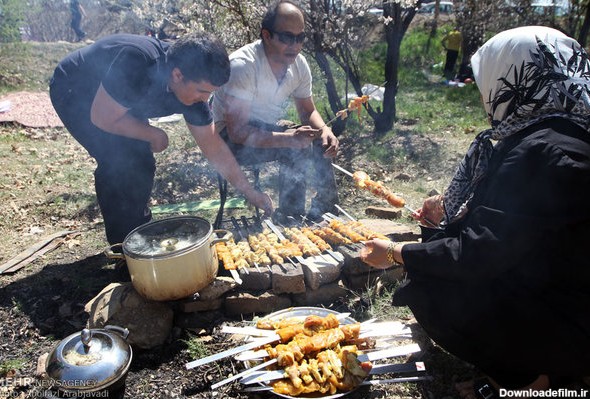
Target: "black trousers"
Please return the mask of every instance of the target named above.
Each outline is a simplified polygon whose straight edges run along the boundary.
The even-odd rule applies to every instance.
[[[107,239],[110,244],[122,243],[126,236],[135,228],[151,220],[151,214],[148,203],[152,190],[155,172],[155,159],[151,150],[149,143],[108,133],[96,127],[90,120],[90,108],[92,99],[86,99],[76,93],[75,89],[69,88],[64,82],[60,82],[53,78],[50,87],[50,95],[53,106],[65,126],[72,135],[88,152],[96,161],[97,165],[94,175],[95,189],[99,206],[104,220]]]
[[[316,190],[316,196],[312,199],[311,207],[324,212],[333,211],[333,207],[338,201],[337,189],[331,160],[323,157],[324,150],[320,140],[315,140],[310,148],[303,149],[277,148],[261,148],[249,147],[233,143],[229,139],[225,128],[220,134],[227,143],[240,165],[248,165],[273,161],[279,161],[279,209],[282,214],[298,217],[305,214],[308,171],[310,172],[311,181]],[[251,123],[266,130],[279,131],[287,130],[285,126],[266,125],[255,122]]]
[[[74,13],[72,16],[70,27],[74,30],[78,41],[82,40],[86,35],[86,31],[85,33],[81,28],[81,21],[82,17],[80,13]]]
[[[458,58],[458,53],[460,52],[453,50],[447,50],[445,66],[444,67],[444,74],[447,79],[452,79],[454,74],[453,74],[457,58]]]

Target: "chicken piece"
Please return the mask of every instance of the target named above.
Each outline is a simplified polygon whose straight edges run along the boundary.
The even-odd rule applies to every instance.
[[[303,381],[300,377],[300,373],[299,368],[297,364],[293,364],[285,368],[285,372],[286,374],[293,384],[294,387],[298,389],[299,388],[303,385]]]
[[[365,240],[363,236],[358,233],[342,222],[337,220],[332,220],[328,223],[330,227],[341,234],[347,237],[353,242],[361,242]]]
[[[362,222],[356,221],[352,221],[347,223],[353,230],[357,231],[357,232],[365,237],[365,239],[369,240],[374,238],[378,238],[388,240],[390,239],[386,236],[380,233],[371,230],[361,223]]]
[[[301,317],[291,317],[287,318],[283,318],[278,320],[263,319],[259,319],[256,324],[257,328],[268,329],[274,329],[278,330],[278,329],[299,324],[303,321]]]
[[[384,186],[382,182],[378,181],[373,181],[365,172],[359,171],[353,172],[353,179],[357,187],[364,189],[369,191],[375,195],[384,199],[392,206],[400,208],[405,206],[405,200],[402,198],[394,194],[388,189]]]
[[[325,317],[314,315],[307,316],[303,323],[304,327],[311,330],[316,331],[325,330],[338,327],[340,323],[337,317],[333,314],[329,314]]]
[[[310,353],[333,347],[343,340],[345,336],[340,328],[335,328],[327,330],[320,331],[310,337],[303,334],[296,335],[293,339],[298,345],[304,353]]]
[[[222,262],[224,269],[229,270],[235,270],[237,267],[234,262],[232,257],[230,251],[225,242],[220,242],[215,244],[215,249],[219,260]]]
[[[306,384],[310,384],[313,380],[313,376],[311,375],[311,371],[308,362],[304,359],[300,362],[299,369],[299,376],[303,381]]]
[[[340,326],[340,330],[341,330],[344,336],[344,340],[346,341],[353,340],[358,338],[360,333],[361,325],[360,323],[353,323],[351,324],[344,324]]]
[[[284,395],[293,396],[299,396],[303,394],[317,393],[324,394],[330,391],[330,384],[327,383],[321,384],[313,380],[310,384],[304,384],[297,388],[293,385],[292,381],[287,379],[282,380],[277,380],[272,382],[271,385],[275,393]]]
[[[327,226],[323,226],[325,227],[319,228],[314,230],[315,233],[323,239],[328,242],[335,245],[343,245],[352,244],[352,241],[331,228]]]
[[[327,250],[331,250],[332,249],[330,245],[323,239],[318,235],[314,233],[314,231],[308,227],[305,227],[301,229],[301,231],[306,236],[319,248],[319,250],[323,252]]]

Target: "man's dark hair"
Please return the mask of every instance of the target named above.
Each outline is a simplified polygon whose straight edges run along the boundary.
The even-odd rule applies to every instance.
[[[274,27],[276,20],[279,6],[284,3],[290,4],[294,6],[300,10],[305,20],[305,14],[299,2],[295,0],[275,0],[267,9],[267,10],[263,17],[261,24],[261,31],[265,29],[272,33],[274,31]]]
[[[202,81],[206,81],[215,86],[221,86],[229,80],[230,74],[230,64],[227,51],[223,43],[211,34],[204,32],[200,32],[187,35],[180,38],[171,45],[167,52],[167,63],[170,69],[178,67],[186,79],[197,82]]]

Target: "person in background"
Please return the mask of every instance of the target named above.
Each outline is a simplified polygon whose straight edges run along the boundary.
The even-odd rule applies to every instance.
[[[455,27],[446,35],[445,35],[441,41],[442,46],[446,51],[446,58],[444,67],[443,72],[445,79],[450,80],[454,79],[454,70],[458,55],[461,48],[462,40],[462,35],[458,28],[459,27]]]
[[[149,124],[148,119],[177,113],[183,114],[189,130],[205,156],[221,174],[253,204],[268,213],[272,213],[273,207],[270,197],[252,187],[225,143],[214,130],[208,102],[212,93],[229,79],[230,67],[228,55],[222,43],[208,33],[194,33],[171,43],[142,35],[119,34],[106,37],[67,56],[58,64],[50,83],[50,95],[53,106],[67,129],[98,163],[94,174],[96,194],[104,220],[107,239],[110,244],[121,243],[134,228],[151,220],[151,214],[148,205],[155,174],[155,153],[165,150],[168,145],[168,135],[161,129]]]
[[[337,153],[339,144],[338,140],[317,111],[312,96],[312,78],[309,66],[301,52],[306,35],[304,14],[295,2],[282,0],[274,2],[268,9],[262,21],[260,39],[241,48],[230,55],[231,65],[230,81],[215,93],[213,101],[214,120],[217,129],[227,142],[240,164],[246,165],[276,160],[280,161],[279,184],[279,207],[273,218],[282,223],[290,223],[290,217],[298,218],[305,214],[306,188],[306,173],[310,159],[313,165],[316,193],[306,217],[316,220],[325,212],[337,212],[338,195],[331,160]],[[289,101],[293,99],[302,126],[282,123]]]
[[[70,0],[70,4],[71,22],[70,27],[75,31],[77,41],[81,41],[86,36],[86,32],[81,29],[81,22],[83,17],[86,19],[87,15],[85,11],[79,0]]]
[[[557,388],[567,380],[590,375],[590,265],[587,248],[590,237],[590,63],[584,49],[573,39],[554,29],[534,25],[500,32],[483,45],[471,59],[474,76],[492,127],[476,136],[444,195],[428,198],[417,213],[417,218],[442,221],[442,229],[425,229],[421,243],[395,243],[384,240],[368,241],[362,252],[363,261],[379,269],[402,264],[408,279],[394,292],[393,305],[408,305],[418,321],[432,339],[448,351],[478,367],[489,378],[456,385],[464,398],[494,398],[494,389],[536,389]]]

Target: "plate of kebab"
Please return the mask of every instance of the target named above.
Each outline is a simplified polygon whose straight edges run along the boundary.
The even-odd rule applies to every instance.
[[[242,352],[235,358],[244,362],[246,369],[242,374],[241,384],[251,387],[245,391],[269,391],[280,397],[291,398],[311,397],[338,398],[356,390],[359,386],[372,384],[372,375],[391,373],[414,375],[379,381],[394,382],[417,381],[425,377],[417,375],[426,371],[422,362],[387,364],[375,364],[377,360],[410,355],[420,351],[418,344],[402,345],[393,345],[390,340],[384,339],[385,350],[377,348],[375,337],[398,338],[411,338],[411,331],[402,322],[376,322],[372,320],[360,324],[348,315],[327,309],[314,307],[296,307],[279,311],[257,320],[253,334],[266,337],[276,334],[280,337],[279,341],[268,343],[253,351]],[[225,332],[238,332],[233,329]]]

